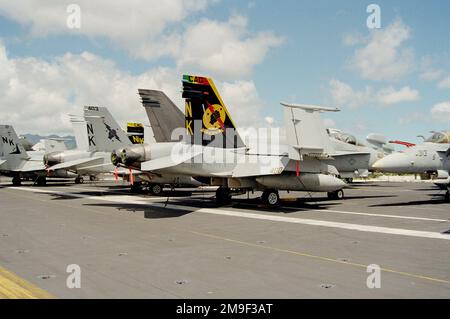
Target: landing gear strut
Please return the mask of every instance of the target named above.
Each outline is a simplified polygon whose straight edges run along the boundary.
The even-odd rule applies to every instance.
[[[332,192],[328,192],[328,198],[332,200],[342,200],[344,197],[344,192],[342,189],[337,191]]]
[[[46,177],[44,176],[38,176],[37,180],[36,181],[37,185],[40,186],[46,186]]]
[[[224,205],[229,203],[231,201],[230,188],[220,187],[216,190],[216,204],[220,206],[220,205]]]
[[[14,176],[12,180],[12,184],[15,186],[20,186],[21,184],[21,178],[18,176]]]
[[[132,186],[131,184],[131,192],[134,193],[141,193],[142,191],[142,183],[140,182],[134,182]]]
[[[277,190],[272,189],[268,189],[264,191],[262,195],[262,199],[266,205],[267,204],[270,207],[274,207],[278,205],[279,203],[279,194]]]

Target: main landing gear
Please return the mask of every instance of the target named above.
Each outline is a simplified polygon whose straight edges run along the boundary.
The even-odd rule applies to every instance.
[[[447,190],[445,196],[445,198],[444,196],[446,202],[450,202],[450,184],[447,185]]]
[[[81,176],[77,176],[75,179],[75,184],[83,184],[84,182],[84,178]]]
[[[149,190],[152,195],[159,195],[161,194],[163,190],[163,186],[160,184],[150,184],[149,189]]]
[[[331,200],[342,200],[344,197],[344,192],[342,189],[337,191],[332,192],[328,192],[328,198]]]
[[[230,188],[220,187],[216,190],[216,191],[216,204],[220,206],[220,205],[224,205],[229,203],[231,200]]]
[[[46,182],[46,177],[44,176],[38,176],[36,182],[37,185],[40,186],[46,186],[47,180]]]
[[[262,199],[264,203],[270,207],[274,207],[278,205],[280,200],[278,191],[274,189],[265,189],[262,195]]]

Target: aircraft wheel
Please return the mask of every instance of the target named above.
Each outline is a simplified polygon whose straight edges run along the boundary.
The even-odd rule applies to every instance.
[[[331,192],[328,193],[328,198],[332,200],[340,200],[344,199],[344,192],[342,189],[337,191]]]
[[[447,191],[445,195],[445,197],[444,197],[446,202],[450,202],[450,191]]]
[[[40,186],[46,186],[46,177],[44,176],[39,176],[37,179],[37,185]]]
[[[81,176],[79,176],[75,178],[75,184],[83,184],[84,182],[84,178]]]
[[[271,207],[274,207],[278,205],[279,203],[279,194],[277,190],[270,189],[264,191],[262,197],[264,203]]]
[[[14,178],[13,176],[12,183],[14,186],[20,186],[21,184],[21,178],[17,176],[15,176]]]
[[[227,188],[219,187],[216,192],[216,201],[217,205],[223,205],[229,203],[231,200],[230,190]]]
[[[90,176],[89,177],[90,181],[92,181],[93,182],[97,180],[97,177],[92,175]]]
[[[150,190],[151,194],[156,195],[160,195],[162,193],[163,189],[162,185],[158,184],[154,184],[150,185]]]
[[[348,184],[354,183],[353,182],[353,178],[347,178],[343,180]]]

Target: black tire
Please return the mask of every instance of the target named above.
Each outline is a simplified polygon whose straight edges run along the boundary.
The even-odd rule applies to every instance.
[[[274,207],[279,205],[279,194],[277,190],[272,189],[268,189],[263,192],[262,198],[264,202],[264,203],[270,207]]]
[[[444,198],[446,202],[450,202],[450,191],[447,191]]]
[[[84,180],[82,176],[79,176],[75,178],[75,184],[83,184],[84,182]]]
[[[216,190],[216,195],[215,200],[216,198],[216,204],[220,206],[223,205],[228,204],[231,200],[230,190],[228,188],[220,187]]]
[[[348,184],[354,183],[353,182],[353,178],[345,178],[344,181]]]
[[[332,200],[340,200],[344,199],[345,195],[344,196],[344,192],[342,189],[337,191],[331,192],[328,193],[328,198]]]
[[[46,186],[46,183],[47,181],[45,176],[40,176],[37,178],[37,182],[36,182],[38,186]]]
[[[21,178],[17,176],[15,176],[14,178],[13,176],[12,182],[13,186],[20,186],[22,181],[21,182]]]
[[[159,195],[161,194],[163,190],[163,186],[160,184],[151,184],[149,188],[151,194],[154,195]]]
[[[90,181],[93,182],[97,180],[97,177],[95,176],[89,176]]]

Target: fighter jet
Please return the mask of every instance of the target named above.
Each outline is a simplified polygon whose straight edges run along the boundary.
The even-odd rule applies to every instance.
[[[227,109],[214,84],[212,79],[198,76],[184,75],[182,83],[185,102],[185,123],[183,131],[171,132],[171,135],[183,139],[177,142],[135,145],[111,154],[119,165],[135,167],[139,166],[142,171],[164,174],[173,174],[203,177],[210,185],[219,186],[216,192],[216,201],[220,204],[228,202],[232,195],[245,193],[246,191],[263,190],[263,199],[270,207],[279,204],[279,190],[293,190],[319,192],[328,192],[332,198],[343,198],[342,188],[347,184],[335,177],[338,173],[334,167],[323,162],[328,156],[324,139],[328,139],[325,129],[315,126],[319,111],[335,111],[336,109],[315,106],[285,105],[284,109],[288,140],[288,152],[281,154],[273,154],[250,152],[239,135]]]
[[[344,138],[344,134],[336,130],[332,130],[333,134],[330,134],[333,151],[330,160],[324,160],[338,169],[340,178],[348,181],[355,177],[367,176],[370,165],[374,163],[379,157],[377,157],[378,152],[372,148],[360,145],[360,143],[356,144],[356,139],[352,136],[345,134],[346,138]],[[139,89],[139,93],[141,97],[143,105],[147,113],[156,141],[160,143],[171,141],[172,133],[178,128],[184,126],[184,116],[180,110],[163,92],[154,90],[145,90]],[[287,151],[287,145],[279,145],[279,151],[270,155],[279,155]],[[210,183],[200,176],[195,176],[194,179],[207,183]],[[354,146],[351,142],[355,140]],[[267,151],[272,150],[268,147]]]
[[[355,136],[336,129],[326,129],[330,138],[331,145],[334,150],[330,164],[335,166],[339,172],[339,176],[350,184],[354,178],[363,177],[367,177],[370,171],[373,171],[373,164],[387,154],[391,153],[391,148],[386,145],[386,139],[382,135],[376,134],[369,134],[366,139],[368,145],[356,138]]]
[[[0,125],[0,174],[12,177],[12,183],[16,186],[21,185],[22,179],[32,179],[40,186],[44,186],[46,183],[46,178],[48,174],[43,161],[44,152],[36,151],[26,152],[13,127],[9,125]],[[63,169],[55,169],[50,176],[55,177],[68,178],[73,176]]]
[[[129,139],[114,120],[106,108],[95,106],[86,106],[84,109],[84,114],[86,118],[71,117],[71,123],[73,127],[77,144],[77,148],[73,150],[58,151],[49,153],[44,156],[44,161],[47,167],[50,172],[60,169],[68,170],[77,174],[76,183],[83,183],[83,175],[87,175],[94,177],[102,173],[113,173],[115,169],[110,160],[110,153],[112,149],[126,145],[131,145]]]
[[[187,178],[179,178],[175,176],[168,175],[164,176],[157,176],[149,173],[143,174],[142,172],[125,168],[117,168],[111,161],[111,152],[116,149],[120,149],[133,145],[129,138],[109,112],[107,108],[96,106],[85,106],[83,120],[73,116],[71,121],[74,128],[78,149],[60,152],[54,152],[46,155],[44,159],[49,171],[64,169],[68,170],[77,174],[76,183],[83,183],[83,175],[94,177],[100,174],[108,173],[122,177],[131,182],[133,191],[140,191],[143,187],[143,182],[149,183],[149,189],[153,194],[157,194],[161,193],[165,184],[175,185],[184,184],[192,185],[191,180]]]
[[[447,201],[450,197],[450,183],[448,182],[450,167],[450,131],[448,132],[436,132],[422,144],[412,145],[405,149],[396,153],[391,154],[376,162],[373,166],[378,171],[390,173],[414,173],[412,174],[428,173],[436,176],[438,180],[442,180],[447,189],[446,196]]]

